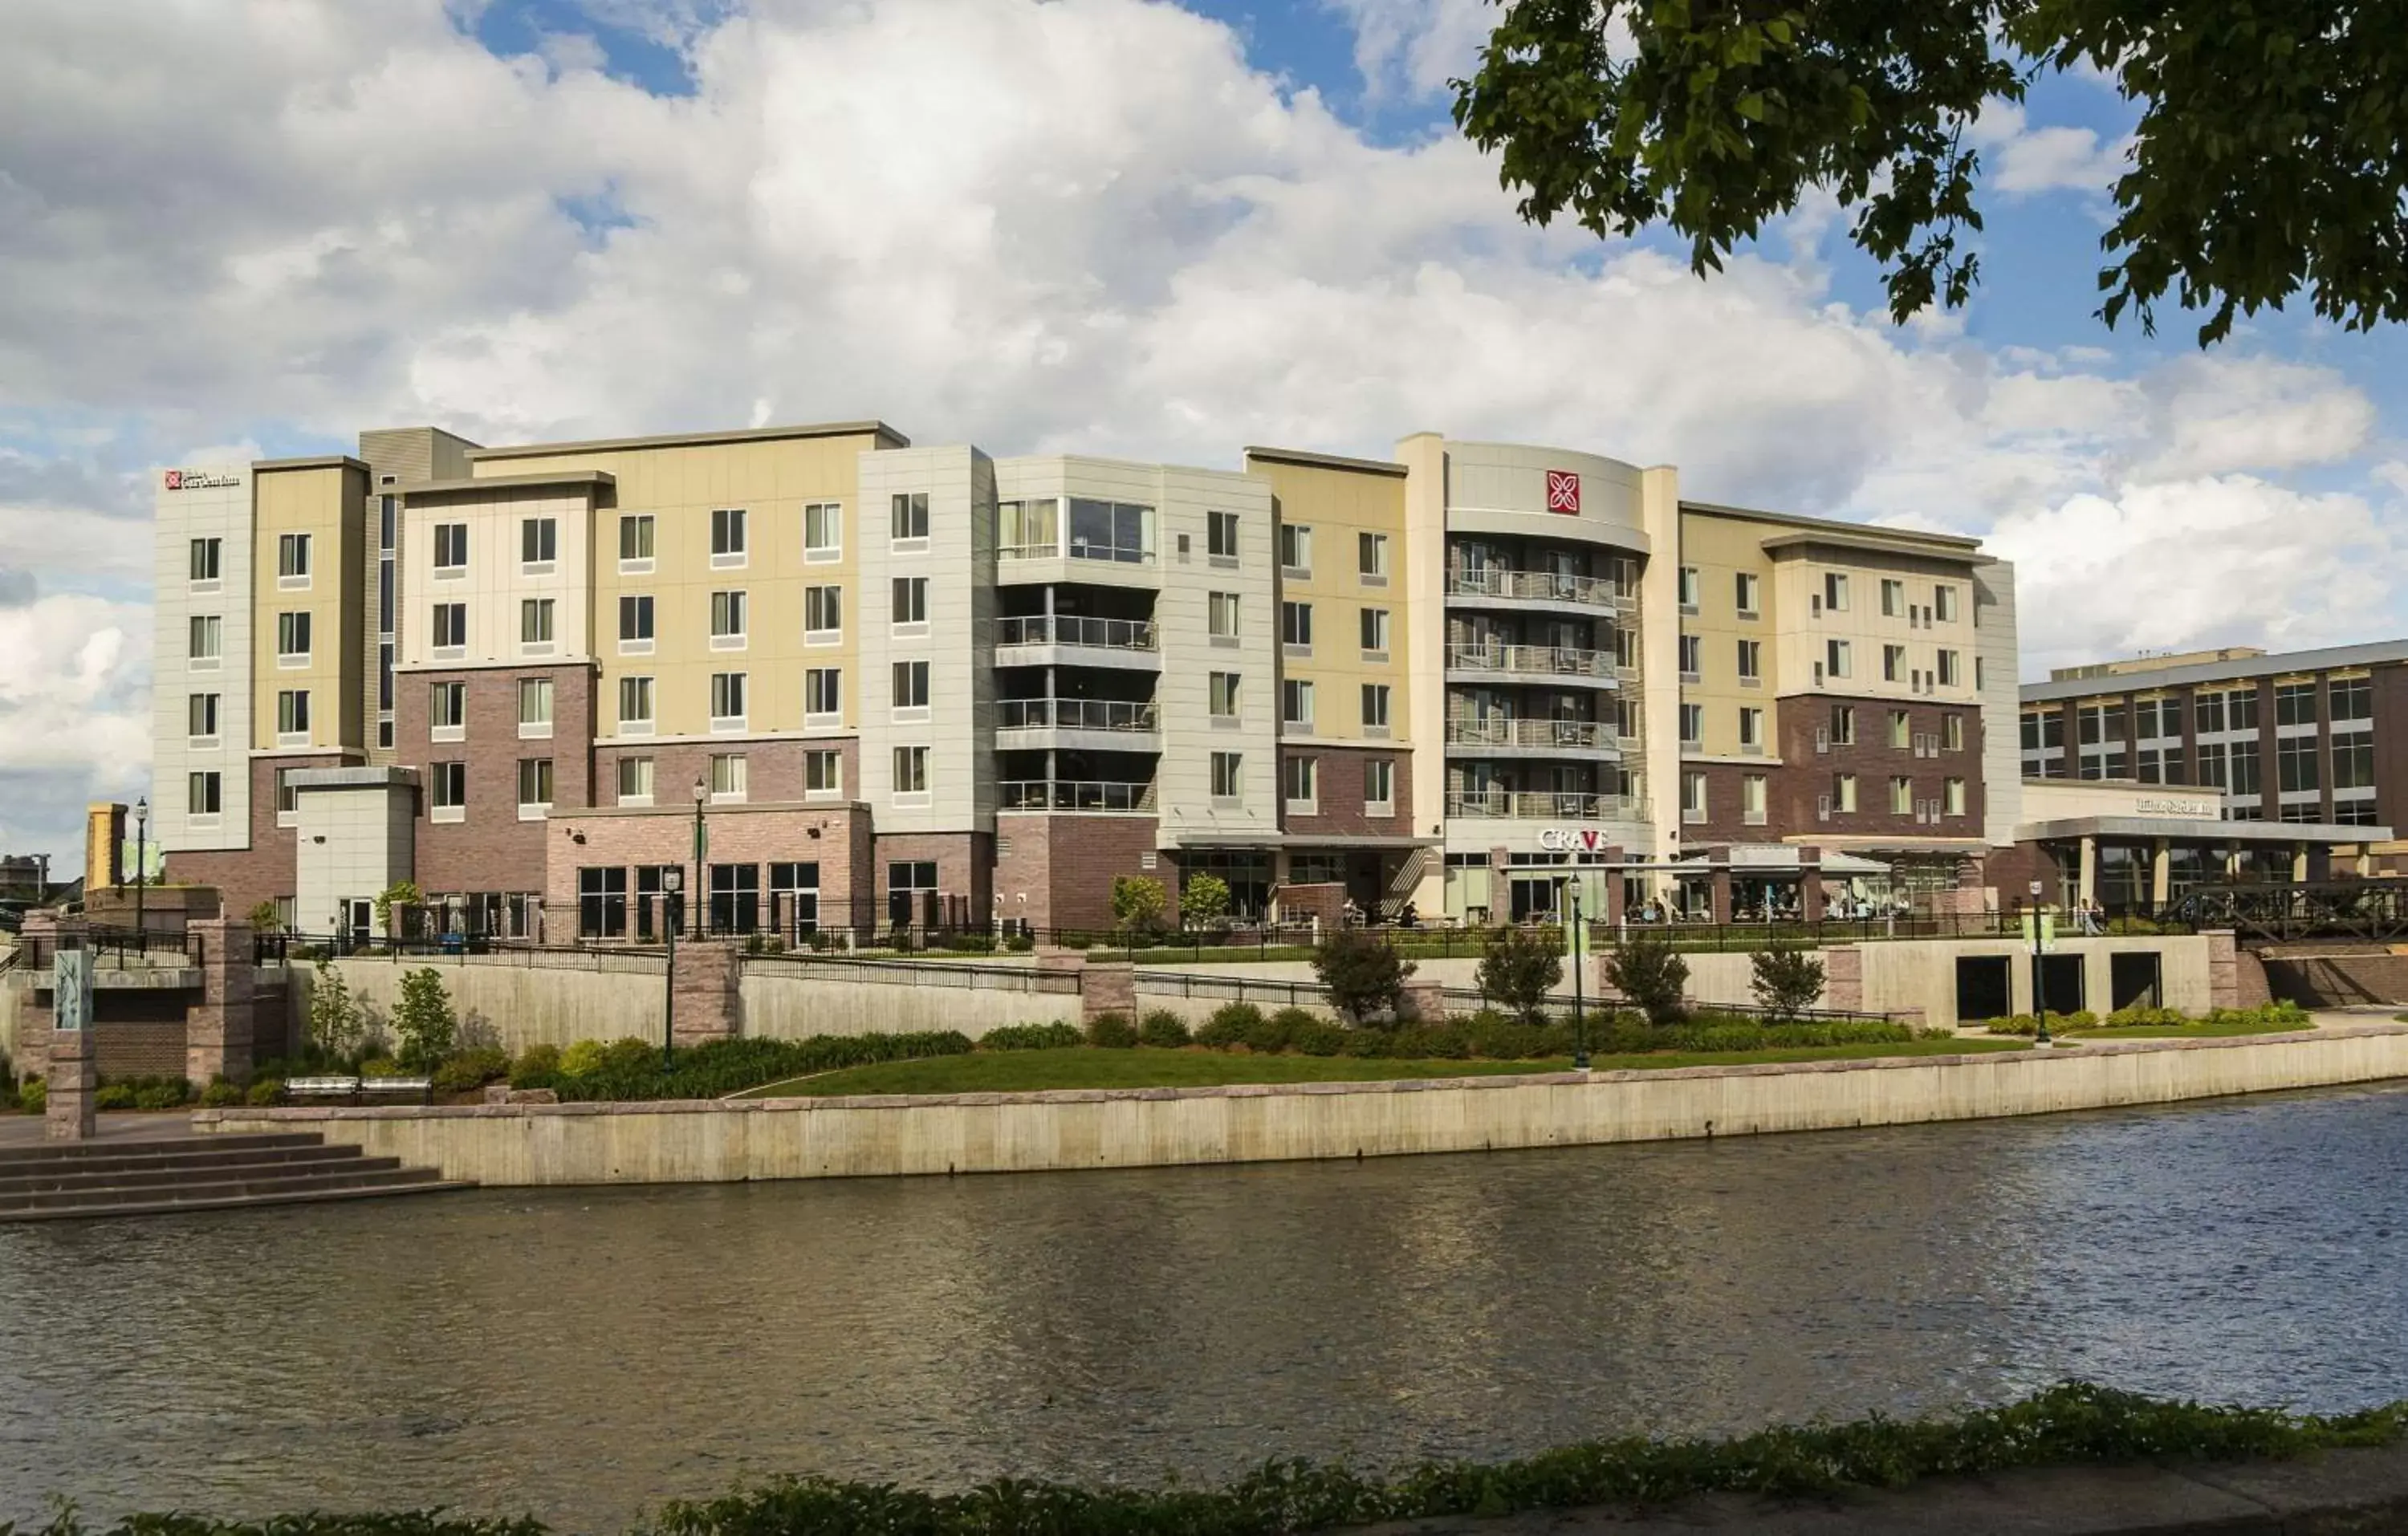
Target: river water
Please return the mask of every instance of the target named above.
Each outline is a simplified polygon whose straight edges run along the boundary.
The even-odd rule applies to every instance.
[[[1612,1432],[1727,1431],[1821,1414],[1939,1410],[2003,1398],[2068,1375],[2211,1399],[2344,1410],[2408,1395],[2408,1088],[2342,1091],[1987,1123],[1555,1151],[1233,1168],[600,1191],[500,1191],[139,1222],[0,1227],[0,1520],[38,1516],[53,1490],[104,1518],[141,1507],[248,1515],[298,1508],[443,1504],[479,1514],[534,1513],[565,1529],[620,1530],[641,1508],[788,1471],[957,1486],[1000,1472],[1084,1480],[1222,1479],[1277,1455],[1391,1465],[1430,1456],[1499,1457]]]

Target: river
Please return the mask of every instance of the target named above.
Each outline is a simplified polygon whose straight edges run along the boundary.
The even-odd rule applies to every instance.
[[[170,1506],[223,1514],[441,1503],[478,1514],[534,1513],[565,1529],[619,1530],[643,1507],[790,1470],[955,1487],[998,1472],[1086,1480],[1223,1479],[1267,1457],[1302,1455],[1383,1467],[1430,1456],[1501,1457],[1606,1433],[1727,1431],[1816,1415],[1953,1409],[2076,1375],[2154,1392],[2343,1410],[2408,1394],[2408,1086],[1948,1126],[1332,1164],[566,1192],[500,1191],[147,1221],[0,1227],[0,1520],[39,1517],[54,1490],[94,1517]]]

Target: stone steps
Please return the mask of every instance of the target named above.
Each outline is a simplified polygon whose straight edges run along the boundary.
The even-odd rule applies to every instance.
[[[356,1146],[326,1144],[315,1134],[211,1137],[172,1141],[61,1144],[0,1152],[0,1222],[158,1213],[464,1189],[472,1184],[444,1180],[433,1170],[404,1167],[396,1157],[366,1157]]]

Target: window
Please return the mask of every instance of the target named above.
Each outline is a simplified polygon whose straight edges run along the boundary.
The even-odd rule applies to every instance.
[[[1360,610],[1360,635],[1361,648],[1367,660],[1385,660],[1389,647],[1389,629],[1390,610],[1383,609],[1365,608]]]
[[[618,708],[620,728],[624,733],[632,725],[649,731],[654,720],[654,680],[648,676],[625,676],[619,679]]]
[[[527,678],[519,680],[517,684],[519,734],[522,739],[551,737],[552,727],[554,686],[551,679]]]
[[[2337,727],[2346,722],[2372,721],[2372,692],[2371,678],[2334,679],[2329,684],[2330,705],[2330,719]]]
[[[747,755],[742,754],[715,754],[710,756],[709,769],[709,792],[713,800],[743,800],[748,793],[749,772]]]
[[[216,582],[221,580],[222,539],[219,538],[202,538],[190,540],[190,580],[194,583]]]
[[[280,586],[305,587],[308,585],[310,571],[310,536],[305,533],[289,533],[279,536],[279,579]]]
[[[2185,753],[2179,745],[2163,747],[2143,747],[2137,751],[2137,779],[2143,783],[2186,783],[2184,769]]]
[[[2120,702],[2082,705],[2076,709],[2077,740],[2079,751],[2078,777],[2087,780],[2126,778],[2128,773],[2125,706]]]
[[[1851,642],[1842,639],[1827,640],[1827,672],[1832,678],[1842,679],[1852,676],[1852,662]]]
[[[220,694],[209,693],[188,695],[188,735],[194,739],[213,739],[219,735],[219,716]]]
[[[1283,680],[1282,686],[1283,711],[1282,718],[1284,726],[1308,732],[1312,731],[1315,718],[1314,700],[1314,685],[1311,681]]]
[[[1680,706],[1680,739],[1683,744],[1694,746],[1702,741],[1703,705],[1684,703]]]
[[[1906,647],[1899,644],[1884,644],[1883,649],[1883,678],[1885,682],[1895,682],[1901,681],[1901,675],[1906,669]]]
[[[1948,712],[1942,717],[1942,745],[1943,750],[1950,752],[1961,752],[1964,748],[1964,732],[1963,716],[1955,712]]]
[[[1702,639],[1698,635],[1683,634],[1678,639],[1678,656],[1679,671],[1684,681],[1696,682],[1700,675]]]
[[[1208,631],[1211,640],[1216,644],[1235,645],[1239,643],[1240,596],[1233,593],[1212,592],[1208,595]]]
[[[1358,573],[1365,585],[1386,585],[1389,574],[1388,554],[1388,539],[1385,535],[1363,532],[1358,534]]]
[[[892,623],[898,628],[925,624],[927,621],[927,601],[928,581],[925,577],[895,578],[892,582]]]
[[[579,937],[586,939],[617,939],[625,937],[627,912],[627,870],[622,867],[588,867],[578,869],[579,894]]]
[[[554,633],[555,598],[531,598],[522,600],[522,645],[548,647],[553,642]]]
[[[938,877],[936,861],[890,861],[888,883],[889,920],[898,927],[917,921],[915,911],[926,906],[925,897],[938,890]]]
[[[1738,711],[1739,740],[1743,752],[1761,752],[1765,746],[1764,730],[1764,710],[1753,707],[1742,707]]]
[[[1682,819],[1684,823],[1695,824],[1706,822],[1709,817],[1708,776],[1704,771],[1692,770],[1682,773]]]
[[[2349,739],[2336,739],[2331,748],[2332,770],[2332,786],[2335,792],[2373,789],[2373,748],[2371,737],[2365,733],[2354,733]]]
[[[2202,692],[2195,696],[2195,718],[2198,731],[2201,735],[2221,734],[2225,729],[2225,694]]]
[[[218,771],[194,771],[188,775],[188,812],[194,816],[216,816],[222,813],[222,776]]]
[[[278,695],[278,732],[280,745],[303,743],[308,740],[310,728],[309,718],[309,693],[306,690],[282,690]]]
[[[739,567],[745,563],[747,549],[746,511],[742,509],[715,509],[711,514],[711,565],[718,567]]]
[[[461,820],[465,812],[466,765],[463,760],[431,763],[429,797],[434,820]]]
[[[1857,810],[1856,776],[1850,773],[1836,774],[1833,782],[1833,805],[1835,812],[1853,814]]]
[[[1966,814],[1966,781],[1960,777],[1951,777],[1944,780],[1943,797],[1943,811],[1946,816],[1960,817]],[[1944,594],[1952,589],[1941,588]]]
[[[288,768],[278,768],[275,773],[276,810],[280,822],[283,817],[298,817],[298,787],[293,776],[299,770]]]
[[[1317,809],[1317,759],[1311,756],[1291,755],[1284,758],[1283,763],[1283,795],[1290,811],[1310,811]]]
[[[2203,786],[2222,788],[2228,783],[2228,746],[2222,742],[2200,742],[2198,748],[2198,771],[2196,782]]]
[[[1070,558],[1140,564],[1152,561],[1152,507],[1075,498],[1068,498],[1068,554]]]
[[[2262,796],[2261,758],[2256,745],[2247,743],[2235,743],[2230,746],[2228,792],[2231,797],[2255,801]]]
[[[1880,611],[1884,617],[1902,617],[1906,611],[1905,584],[1902,580],[1882,579],[1880,582]]]
[[[458,740],[465,736],[466,684],[461,682],[437,682],[430,685],[430,725],[433,740]]]
[[[1232,511],[1208,511],[1208,554],[1215,564],[1236,565],[1239,558],[1239,515]]]
[[[837,643],[840,640],[842,626],[842,588],[835,585],[812,586],[805,590],[805,643],[822,645]]]
[[[1211,754],[1211,794],[1215,800],[1233,801],[1242,797],[1242,754],[1229,752],[1216,752]]]
[[[1213,671],[1208,675],[1208,714],[1215,720],[1235,720],[1240,712],[1240,675],[1233,672]]]
[[[2278,790],[2286,795],[2314,793],[2321,788],[2316,739],[2312,735],[2279,738],[2277,744]]]
[[[2227,727],[2229,731],[2256,733],[2258,728],[2258,690],[2253,686],[2229,692],[2224,696]]]
[[[463,603],[438,603],[432,606],[430,631],[433,647],[438,651],[464,649],[466,643],[466,605]]]
[[[711,725],[713,729],[742,728],[747,719],[747,674],[742,672],[722,672],[711,675]]]
[[[1895,749],[1906,749],[1912,746],[1911,719],[1910,711],[1894,710],[1887,711],[1888,730],[1888,745]]]
[[[1824,579],[1824,599],[1826,608],[1832,611],[1846,611],[1849,607],[1849,578],[1844,572],[1826,572]]]
[[[929,511],[927,493],[895,493],[891,497],[890,536],[894,543],[924,542],[929,537]]]
[[[557,559],[557,519],[550,517],[533,517],[521,519],[522,545],[521,557],[523,567],[540,567],[548,570]]]
[[[1680,567],[1677,572],[1677,595],[1679,607],[1685,612],[1695,613],[1698,610],[1700,600],[1700,573],[1697,567]]]
[[[893,709],[897,711],[925,711],[929,706],[929,662],[925,660],[895,662],[892,666]]]
[[[1762,678],[1761,656],[1762,641],[1751,639],[1742,639],[1736,642],[1737,668],[1738,674],[1743,684],[1750,682],[1760,682]]]
[[[807,724],[836,724],[841,719],[841,671],[837,668],[808,668],[805,673],[805,711]]]
[[[217,664],[221,658],[222,619],[216,615],[199,616],[190,617],[188,628],[188,659],[194,663]]]
[[[1362,684],[1361,689],[1361,707],[1363,733],[1368,736],[1385,736],[1390,730],[1390,686],[1386,684]]]
[[[710,595],[710,645],[713,650],[737,650],[745,648],[748,630],[748,594],[742,591],[717,591]]]
[[[463,522],[435,524],[433,566],[437,578],[455,577],[465,571],[468,564],[468,525]]]
[[[1365,758],[1364,763],[1364,797],[1366,813],[1375,815],[1388,815],[1394,812],[1394,762],[1386,758]]]
[[[1943,649],[1937,653],[1939,682],[1941,686],[1954,688],[1961,685],[1960,653],[1954,650]]]
[[[812,503],[803,508],[805,559],[807,563],[828,563],[840,560],[842,553],[842,534],[841,503]]]
[[[2136,735],[2143,740],[2163,738],[2179,739],[2182,735],[2182,706],[2179,698],[2170,697],[2140,699],[2134,707]]]
[[[824,749],[807,752],[804,756],[806,796],[834,796],[842,794],[842,755],[839,751]]]
[[[894,748],[893,755],[894,787],[897,797],[908,795],[925,795],[928,791],[927,763],[929,749],[925,746],[905,746]]]
[[[655,556],[655,520],[652,514],[623,514],[619,520],[619,558],[623,567],[638,566],[647,568]]]
[[[1956,623],[1958,615],[1957,595],[1959,590],[1951,583],[1939,583],[1934,588],[1934,605],[1937,621],[1943,623]],[[1953,814],[1962,814],[1961,809],[1949,812]]]
[[[1760,611],[1761,577],[1756,573],[1741,572],[1735,576],[1735,600],[1738,612],[1742,616],[1756,616]]]
[[[1742,775],[1741,782],[1741,801],[1743,825],[1761,825],[1767,823],[1767,802],[1768,778],[1761,774]]]
[[[528,819],[528,812],[540,812],[552,806],[553,791],[553,764],[552,758],[520,759],[517,766],[518,804],[522,819]]]
[[[1889,809],[1892,813],[1901,815],[1912,814],[1914,811],[1913,798],[1913,782],[1911,779],[1902,777],[1892,777],[1889,781]]]
[[[1829,739],[1831,744],[1841,746],[1854,745],[1856,741],[1856,711],[1854,706],[1839,705],[1832,708],[1830,717]]]
[[[649,653],[654,639],[654,597],[649,595],[622,595],[619,599],[619,638],[623,653]]]
[[[1308,525],[1282,524],[1278,536],[1280,563],[1285,575],[1303,577],[1311,575],[1312,566],[1312,528]]]
[[[1282,640],[1287,654],[1309,654],[1312,644],[1312,607],[1309,602],[1283,601],[1282,606]]]
[[[2316,688],[2313,682],[2280,683],[2275,687],[2276,727],[2315,725],[2317,720]]]
[[[280,666],[307,665],[311,653],[311,614],[307,611],[280,612],[278,617],[278,650]]]

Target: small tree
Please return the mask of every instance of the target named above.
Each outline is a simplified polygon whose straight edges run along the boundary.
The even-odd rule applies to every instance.
[[[1404,983],[1416,967],[1401,958],[1391,945],[1362,929],[1339,928],[1328,931],[1315,949],[1313,963],[1321,983],[1328,989],[1333,1006],[1345,1016],[1358,1023],[1377,1014],[1396,1015],[1401,999]]]
[[[1604,962],[1605,978],[1624,998],[1641,1010],[1651,1025],[1661,1026],[1680,1022],[1685,1013],[1682,992],[1688,976],[1688,966],[1665,939],[1635,936],[1622,943]]]
[[[1794,1019],[1821,997],[1827,978],[1823,963],[1807,950],[1795,946],[1778,946],[1753,954],[1751,990],[1769,1019],[1777,1022]]]
[[[1514,1012],[1525,1023],[1536,1023],[1544,999],[1563,981],[1563,956],[1557,946],[1538,931],[1508,926],[1497,930],[1488,940],[1477,973],[1477,985],[1485,1000]]]
[[[248,914],[248,921],[256,933],[270,933],[279,931],[282,926],[277,902],[272,899],[264,899],[255,905]]]
[[[391,1019],[399,1045],[397,1058],[404,1067],[421,1070],[431,1069],[451,1056],[459,1028],[453,1007],[437,971],[428,967],[406,972],[401,979],[399,998]]]
[[[1111,906],[1116,921],[1123,928],[1148,930],[1158,928],[1168,907],[1168,894],[1161,881],[1151,877],[1120,875],[1114,877],[1111,891]]]
[[[356,1051],[363,1038],[365,1020],[359,1001],[351,992],[341,973],[334,968],[330,960],[322,956],[316,961],[308,1014],[308,1031],[311,1045],[324,1057],[336,1060],[346,1059]]]
[[[1183,883],[1180,903],[1182,920],[1190,926],[1209,926],[1219,921],[1228,913],[1232,898],[1229,887],[1222,878],[1207,870],[1188,875]]]
[[[423,893],[412,881],[401,880],[394,883],[373,898],[374,917],[379,928],[389,936],[393,935],[393,908],[397,905],[407,908],[423,905]]]

